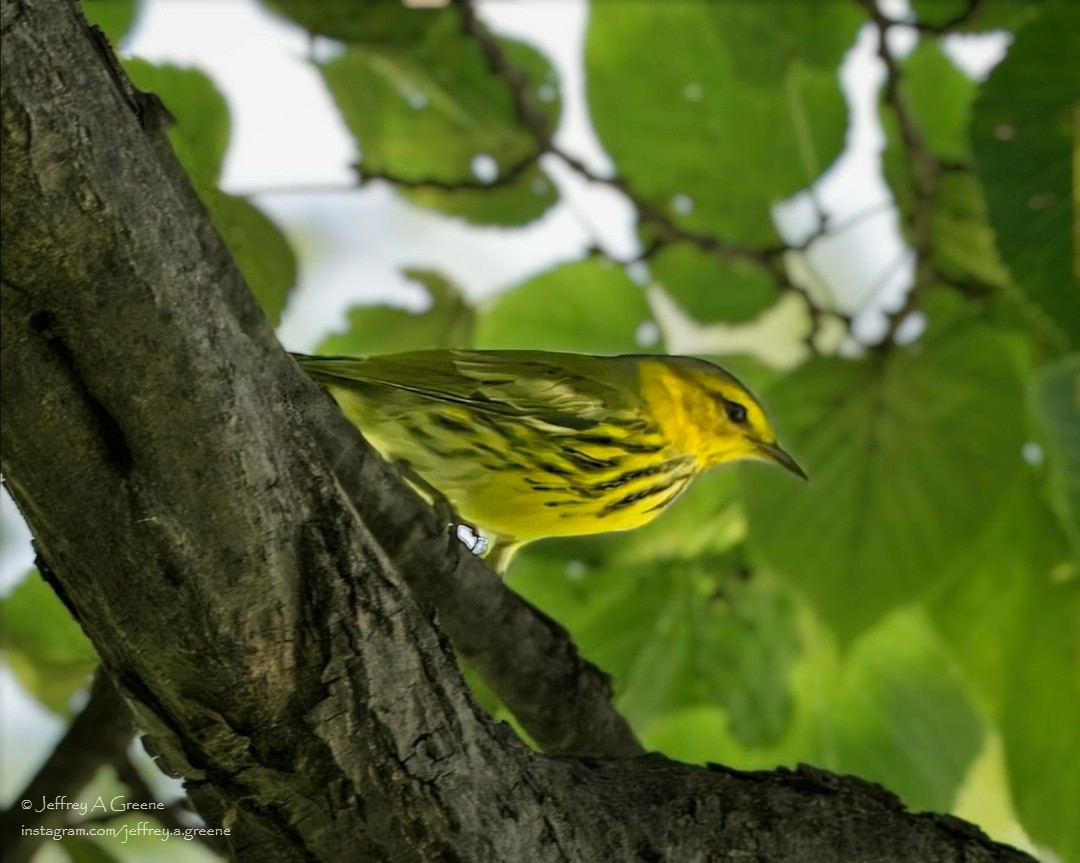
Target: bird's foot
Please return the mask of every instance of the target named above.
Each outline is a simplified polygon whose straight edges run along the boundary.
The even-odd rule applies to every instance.
[[[468,548],[470,552],[477,556],[481,556],[488,550],[488,540],[470,525],[463,523],[457,523],[454,528],[457,539]]]

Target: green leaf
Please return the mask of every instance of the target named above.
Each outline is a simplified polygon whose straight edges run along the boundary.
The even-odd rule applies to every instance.
[[[655,279],[679,305],[697,320],[704,322],[742,323],[753,319],[775,302],[781,293],[775,280],[766,269],[756,263],[744,260],[721,260],[693,245],[684,243],[665,247],[650,260],[651,271]]]
[[[475,313],[456,286],[436,272],[418,269],[405,269],[403,275],[425,287],[432,303],[424,312],[416,313],[386,306],[353,306],[348,313],[348,329],[344,332],[328,336],[318,347],[317,354],[360,356],[439,348],[472,348]]]
[[[188,174],[198,183],[216,187],[229,139],[230,123],[227,103],[208,76],[197,70],[168,65],[155,65],[139,59],[128,59],[121,62],[133,82],[140,90],[156,93],[176,121],[169,131],[169,137],[177,156]]]
[[[884,784],[914,809],[948,811],[978,749],[982,730],[979,718],[966,696],[963,683],[923,616],[910,609],[892,615],[857,640],[842,663],[831,640],[812,620],[804,619],[799,631],[802,653],[788,674],[794,699],[792,720],[782,738],[769,745],[748,746],[733,735],[726,715],[714,706],[673,712],[651,723],[643,734],[646,745],[679,759],[698,763],[715,761],[740,769],[774,769],[778,764],[793,767],[803,762],[838,772],[849,772]]]
[[[406,181],[444,184],[452,188],[427,187],[403,191],[411,201],[482,224],[522,225],[542,215],[557,199],[554,186],[532,162],[541,152],[535,135],[520,119],[509,85],[493,73],[480,46],[464,33],[457,12],[437,17],[419,38],[404,44],[352,44],[344,55],[319,67],[346,123],[358,141],[362,153],[360,172],[369,175],[386,175]],[[500,40],[508,60],[527,77],[531,102],[542,109],[553,129],[561,109],[554,70],[542,54],[522,43]],[[486,175],[485,160],[490,160],[493,176]],[[466,184],[464,189],[453,189],[454,184]]]
[[[739,77],[751,83],[766,85],[781,85],[787,64],[795,57],[811,66],[832,72],[839,66],[845,53],[851,48],[857,31],[865,19],[856,5],[838,0],[812,0],[804,3],[711,3],[708,10],[713,26],[732,57],[732,68]]]
[[[957,577],[928,604],[933,620],[1002,731],[1013,800],[1024,827],[1035,842],[1048,846],[1063,860],[1080,860],[1080,823],[1073,817],[1080,805],[1080,691],[1080,574],[1069,548],[1037,486],[1033,472],[1026,471],[1018,477],[969,552],[956,567]]]
[[[498,225],[506,227],[521,227],[539,218],[558,201],[558,192],[554,183],[538,165],[530,165],[512,183],[481,189],[446,190],[432,187],[403,190],[403,195],[416,204],[448,215],[460,217],[467,222],[479,225]]]
[[[1035,842],[1051,847],[1063,861],[1080,861],[1080,820],[1075,816],[1080,807],[1080,674],[1080,581],[1075,577],[1066,584],[1054,583],[1043,571],[1035,580],[1027,615],[1030,624],[1014,655],[1011,695],[1004,707],[1002,725],[1012,792],[1022,824]]]
[[[924,39],[901,64],[901,94],[912,112],[932,154],[941,159],[960,161],[970,157],[968,134],[972,105],[978,86],[951,62],[936,39]]]
[[[245,198],[224,193],[214,189],[200,189],[200,194],[210,213],[212,221],[231,253],[271,324],[276,326],[280,321],[289,293],[296,284],[298,276],[298,263],[286,236],[274,222]]]
[[[600,354],[638,353],[659,350],[658,346],[642,347],[636,339],[639,328],[652,318],[643,290],[631,280],[621,268],[605,260],[590,258],[550,270],[498,297],[492,306],[481,315],[477,329],[477,348],[556,350]]]
[[[89,22],[102,30],[114,47],[118,47],[131,30],[137,18],[139,7],[137,0],[82,0],[82,8]]]
[[[782,442],[807,470],[811,481],[803,486],[771,465],[746,465],[743,475],[750,525],[750,541],[756,555],[791,583],[802,588],[822,616],[846,642],[898,604],[909,602],[940,581],[947,565],[963,550],[972,530],[986,519],[1019,464],[1023,433],[1022,394],[1009,341],[984,327],[955,325],[884,357],[857,362],[825,358],[812,359],[766,394]]]
[[[119,858],[115,856],[98,842],[79,838],[74,836],[65,836],[60,843],[71,859],[72,863],[119,863]]]
[[[1072,345],[1080,342],[1080,290],[1077,286],[1077,265],[1072,248],[1072,187],[1071,164],[1076,148],[1075,106],[1080,87],[1080,9],[1074,3],[1046,7],[1041,16],[1019,33],[1006,58],[995,68],[982,88],[974,110],[972,133],[975,155],[999,249],[1020,291],[1052,320]]]
[[[971,159],[969,134],[972,106],[977,90],[976,84],[951,62],[936,39],[922,39],[914,51],[900,63],[900,93],[934,157],[948,161],[961,162]],[[896,114],[883,99],[879,114],[885,138],[882,170],[902,213],[910,212],[914,199],[913,181]],[[939,211],[948,212],[957,197],[962,197],[960,212],[950,218],[971,219],[972,196],[979,196],[978,213],[985,218],[985,207],[977,190],[968,191],[969,180],[946,174],[939,177],[939,183],[943,190],[937,203]],[[963,195],[957,189],[962,183]]]
[[[1048,440],[1053,471],[1055,501],[1076,550],[1080,550],[1080,354],[1075,354],[1040,369],[1036,382],[1038,408]]]
[[[836,748],[835,769],[883,783],[914,808],[948,812],[968,768],[980,750],[983,725],[964,688],[962,680],[922,614],[906,610],[891,616],[859,641],[845,667],[840,690],[829,705],[831,739]]]
[[[596,130],[623,175],[643,196],[685,228],[719,233],[732,242],[767,243],[778,240],[769,208],[815,181],[842,151],[847,120],[846,106],[834,68],[819,69],[792,55],[774,83],[748,83],[740,77],[737,58],[745,58],[750,46],[732,49],[723,32],[725,9],[736,4],[700,3],[599,3],[592,6],[586,49],[588,95]],[[793,25],[806,16],[792,16]]]
[[[91,674],[97,663],[96,653],[81,629],[50,587],[44,581],[37,570],[32,570],[8,596],[0,601],[0,641],[12,669],[22,685],[49,709],[62,716],[70,715],[68,704],[73,693],[89,684]]]
[[[980,0],[973,13],[954,29],[960,32],[982,32],[998,29],[1017,30],[1037,15],[1043,3],[1039,0],[1028,0],[1024,3],[1013,0]],[[944,25],[967,13],[972,4],[971,0],[911,0],[911,8],[918,21],[934,26]]]
[[[704,703],[723,706],[735,735],[749,744],[769,742],[782,734],[790,716],[790,699],[785,672],[798,651],[791,599],[780,590],[758,580],[742,581],[736,566],[721,560],[678,560],[635,566],[612,564],[591,571],[565,565],[559,557],[547,557],[541,548],[525,552],[509,579],[515,590],[566,625],[585,656],[615,676],[618,709],[638,728],[674,710]]]
[[[933,216],[932,244],[937,263],[944,275],[959,279],[970,276],[987,285],[1002,288],[1011,287],[1011,278],[999,255],[994,234],[988,222],[988,213],[982,190],[974,176],[963,173],[948,173],[939,178],[936,205]]]
[[[397,0],[354,0],[348,3],[330,2],[323,0],[262,0],[264,6],[273,12],[288,18],[312,34],[347,42],[380,45],[408,45],[420,40],[439,17],[454,17],[444,9],[410,9]]]

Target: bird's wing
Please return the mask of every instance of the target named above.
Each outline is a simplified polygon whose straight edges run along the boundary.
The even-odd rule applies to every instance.
[[[581,431],[605,422],[635,424],[643,419],[644,404],[637,393],[636,369],[630,358],[609,358],[535,351],[442,351],[414,352],[361,359],[326,357],[296,357],[306,371],[319,382],[362,390],[374,385],[388,387],[445,404],[456,404],[491,415]]]

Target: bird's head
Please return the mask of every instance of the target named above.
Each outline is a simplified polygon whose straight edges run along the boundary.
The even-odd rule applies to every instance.
[[[754,459],[778,464],[805,480],[806,474],[791,456],[782,448],[760,402],[748,388],[732,375],[717,365],[700,359],[685,357],[672,357],[670,368],[675,374],[675,380],[668,383],[682,433],[690,438],[692,447],[706,467],[742,459]]]

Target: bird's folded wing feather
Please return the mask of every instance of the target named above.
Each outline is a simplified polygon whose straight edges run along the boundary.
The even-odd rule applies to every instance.
[[[524,419],[580,431],[603,422],[631,422],[641,418],[644,405],[636,393],[636,373],[629,358],[607,358],[529,351],[425,351],[360,359],[325,357],[296,357],[305,370],[319,382],[341,386],[385,386],[439,402],[462,405],[471,410],[514,419]]]

